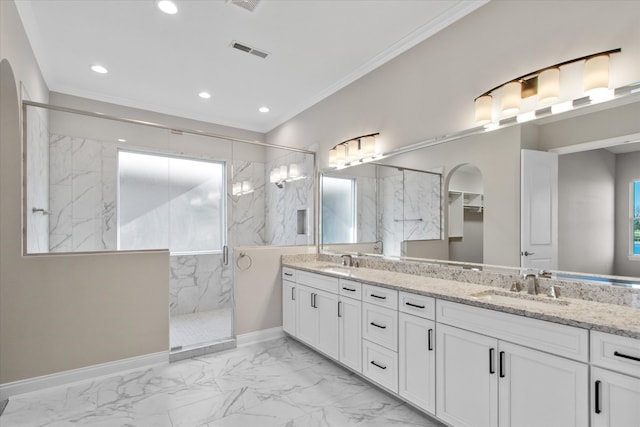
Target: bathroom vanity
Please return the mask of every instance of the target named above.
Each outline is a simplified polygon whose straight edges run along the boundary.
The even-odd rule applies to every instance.
[[[480,284],[429,277],[398,267],[396,271],[348,267],[307,257],[284,257],[282,270],[283,296],[283,329],[288,334],[427,413],[454,427],[524,426],[597,427],[633,427],[640,423],[640,310],[626,306],[564,297],[553,299],[543,295],[530,295],[525,291],[515,292],[495,284]]]

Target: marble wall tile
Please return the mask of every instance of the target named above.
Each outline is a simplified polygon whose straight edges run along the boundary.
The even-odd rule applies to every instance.
[[[385,256],[402,256],[402,242],[409,240],[427,240],[440,239],[442,230],[441,185],[441,175],[404,170],[387,175],[380,178],[380,197],[382,201],[379,214],[382,238],[384,245],[383,251]]]
[[[229,225],[229,232],[230,246],[255,245],[265,245],[265,164],[260,162],[234,161],[232,183],[250,183],[252,191],[247,194],[233,194],[233,188],[229,199],[232,206],[232,219]]]
[[[230,266],[224,266],[222,262],[222,254],[191,254],[170,256],[170,315],[176,315],[193,313],[232,306],[232,299],[233,283],[231,275],[232,271]]]
[[[52,212],[49,229],[50,236],[56,236],[55,240],[56,244],[51,244],[49,250],[53,252],[112,250],[117,249],[116,208],[116,182],[117,178],[116,149],[115,144],[80,138],[52,134],[49,138],[50,160],[50,204]]]
[[[302,153],[290,153],[275,159],[266,162],[265,175],[266,188],[265,201],[265,242],[270,245],[302,245],[313,244],[314,204],[314,184],[313,180],[314,170],[313,157]],[[300,166],[300,172],[304,179],[285,183],[283,188],[279,188],[274,184],[269,182],[269,175],[271,170],[277,166],[295,164]],[[297,229],[298,219],[298,211],[306,211],[306,233],[299,234]]]
[[[49,211],[49,155],[48,132],[48,119],[46,110],[36,108],[28,108],[26,116],[27,133],[26,164],[27,183],[26,188],[26,203],[27,209],[26,216],[27,238],[26,245],[27,253],[38,253],[49,252],[49,216],[42,212],[33,212],[34,208]]]
[[[376,229],[377,223],[377,203],[376,178],[372,177],[356,177],[357,199],[357,242],[375,242],[379,240]]]

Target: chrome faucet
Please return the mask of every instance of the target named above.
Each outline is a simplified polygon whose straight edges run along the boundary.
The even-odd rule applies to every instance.
[[[527,293],[533,295],[537,295],[539,292],[539,287],[536,274],[527,274],[524,276],[524,280],[527,286]]]
[[[349,267],[353,266],[353,262],[352,257],[351,255],[346,254],[341,256],[342,264],[343,266],[347,266]]]

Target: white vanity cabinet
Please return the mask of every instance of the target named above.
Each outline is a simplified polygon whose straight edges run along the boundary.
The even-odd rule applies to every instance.
[[[297,327],[296,312],[296,283],[287,280],[283,280],[282,295],[282,300],[283,310],[282,314],[283,320],[283,330],[288,333],[294,336],[297,336],[296,325]]]
[[[435,341],[435,299],[405,292],[399,292],[399,330],[398,334],[399,384],[399,393],[403,398],[431,414],[435,414],[435,403],[436,387],[435,376],[436,372]]]
[[[386,288],[365,284],[362,288],[362,344],[363,348],[362,361],[362,371],[363,375],[382,386],[396,393],[398,392],[398,318],[397,303],[398,291]]]
[[[339,301],[338,312],[338,321],[339,329],[338,333],[339,341],[339,361],[359,373],[362,373],[362,314],[361,289],[361,284],[350,280],[340,279]]]
[[[338,296],[334,294],[304,285],[297,284],[297,289],[299,298],[297,304],[297,318],[298,324],[297,333],[297,337],[329,356],[338,359]]]
[[[591,413],[591,427],[617,427],[640,426],[640,340],[592,331],[591,336],[591,394],[592,398]]]
[[[579,427],[588,425],[588,354],[587,350],[588,334],[586,330],[445,301],[437,301],[437,406],[436,413],[438,417],[454,426],[493,427],[519,426]]]

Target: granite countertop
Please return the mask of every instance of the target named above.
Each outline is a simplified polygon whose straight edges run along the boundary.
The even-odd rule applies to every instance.
[[[640,339],[640,310],[630,307],[563,297],[554,300],[544,295],[529,295],[524,291],[517,294],[503,288],[454,281],[383,270],[347,267],[320,261],[282,261],[285,266],[340,278],[351,279],[374,285],[489,309],[572,326],[600,331],[633,338]]]

